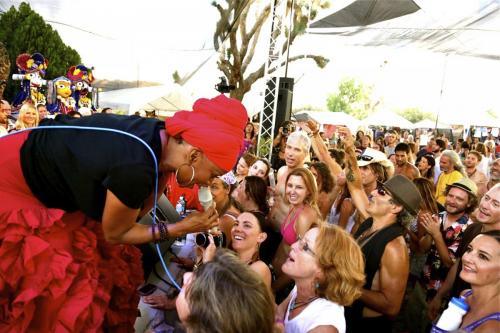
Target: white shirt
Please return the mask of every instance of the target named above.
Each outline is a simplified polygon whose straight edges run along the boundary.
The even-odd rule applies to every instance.
[[[1,125],[0,126],[0,137],[1,137],[8,134],[8,132],[6,128]]]
[[[319,326],[323,326],[330,325],[335,327],[339,333],[345,333],[346,325],[344,315],[344,307],[322,298],[319,298],[307,305],[303,311],[299,315],[289,321],[288,319],[290,311],[290,306],[297,295],[297,287],[295,286],[291,293],[292,295],[291,300],[287,308],[284,323],[286,333],[305,333]]]

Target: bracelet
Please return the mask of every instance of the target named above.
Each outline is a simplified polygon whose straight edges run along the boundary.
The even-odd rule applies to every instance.
[[[275,322],[276,323],[284,324],[284,320],[282,319],[276,319]]]
[[[160,232],[160,239],[156,241],[158,242],[162,242],[168,239],[169,237],[168,227],[166,223],[162,222],[158,222],[157,224]]]

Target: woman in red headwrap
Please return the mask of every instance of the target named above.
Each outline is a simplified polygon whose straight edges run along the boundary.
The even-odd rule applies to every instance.
[[[213,99],[200,99],[194,104],[192,112],[180,111],[164,122],[133,116],[101,115],[79,118],[62,117],[57,120],[48,120],[39,128],[0,138],[0,204],[0,332],[107,331],[132,331],[137,312],[138,297],[134,289],[143,281],[139,249],[130,245],[145,243],[205,230],[218,224],[216,211],[212,207],[203,213],[194,213],[178,223],[149,226],[136,223],[137,219],[152,209],[156,177],[158,177],[158,196],[164,190],[165,178],[174,173],[179,186],[208,185],[212,178],[223,174],[231,169],[241,148],[247,116],[246,111],[239,101],[221,95]],[[54,126],[76,126],[76,129],[50,128]]]

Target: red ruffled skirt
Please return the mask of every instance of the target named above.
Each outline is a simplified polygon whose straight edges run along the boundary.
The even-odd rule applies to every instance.
[[[82,212],[68,213],[59,209],[48,209],[32,194],[23,177],[19,157],[19,149],[29,133],[26,132],[0,139],[0,332],[133,332],[139,298],[135,290],[143,280],[140,251],[136,247],[128,245],[111,245],[105,241],[101,224],[87,217]]]

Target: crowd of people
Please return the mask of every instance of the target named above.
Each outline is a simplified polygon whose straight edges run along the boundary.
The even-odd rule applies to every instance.
[[[274,141],[277,150],[273,162],[255,155],[256,131],[241,102],[222,96],[197,101],[190,112],[181,111],[163,121],[152,118],[103,114],[79,117],[68,115],[48,119],[42,106],[22,105],[15,120],[6,101],[0,103],[0,134],[12,134],[0,139],[0,167],[4,174],[0,181],[0,323],[1,332],[58,331],[133,331],[140,296],[147,305],[175,315],[162,317],[164,331],[186,332],[429,332],[451,297],[462,297],[470,307],[459,327],[466,332],[489,332],[500,331],[500,159],[495,155],[500,142],[498,136],[453,141],[442,136],[429,137],[426,145],[420,145],[419,138],[397,129],[353,134],[347,128],[338,126],[335,140],[326,139],[315,121],[282,124]],[[137,245],[158,242],[185,237],[183,255],[172,260],[184,270],[181,290],[139,296],[135,288],[149,279]],[[150,226],[136,222],[154,206],[154,198],[164,193],[174,205],[182,194],[189,213],[178,223],[162,221]],[[209,186],[214,205],[203,210],[197,196],[199,186]],[[197,234],[209,231],[207,244],[193,246]],[[149,332],[161,331],[155,326],[149,326]],[[61,125],[72,128],[49,129]]]

